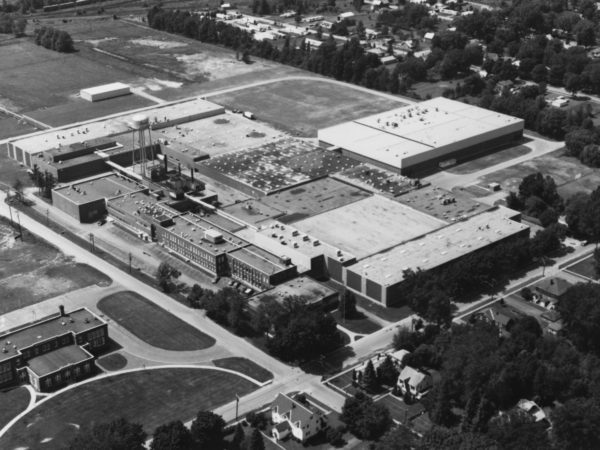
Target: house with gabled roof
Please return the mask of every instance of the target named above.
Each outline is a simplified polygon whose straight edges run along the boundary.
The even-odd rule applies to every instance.
[[[271,418],[274,424],[272,431],[272,436],[278,440],[284,439],[290,435],[302,442],[304,442],[316,434],[327,426],[327,422],[323,411],[315,405],[297,395],[294,397],[280,392],[271,405]]]
[[[438,372],[433,370],[427,371],[414,368],[406,365],[402,370],[398,378],[397,385],[400,390],[403,394],[409,394],[418,400],[428,393],[435,383],[439,381],[440,376]]]

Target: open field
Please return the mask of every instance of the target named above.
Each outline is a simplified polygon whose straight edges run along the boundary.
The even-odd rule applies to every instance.
[[[108,17],[98,20],[73,20],[66,24],[60,23],[60,28],[69,32],[77,44],[83,44],[111,54],[115,54],[137,65],[157,68],[184,80],[193,81],[206,81],[268,69],[276,64],[268,61],[256,60],[250,65],[236,59],[235,52],[203,44],[198,41],[152,29],[142,24],[134,24],[120,20],[116,22]]]
[[[448,169],[445,171],[456,174],[469,174],[510,160],[528,154],[532,149],[522,145],[512,147],[477,158]]]
[[[210,100],[232,109],[248,110],[254,112],[259,120],[267,122],[282,130],[306,137],[316,137],[317,130],[357,118],[402,106],[403,103],[379,96],[376,92],[368,93],[356,89],[351,85],[338,85],[315,78],[315,80],[289,80],[276,82],[215,96],[210,96]]]
[[[79,427],[110,421],[120,417],[142,424],[146,432],[151,434],[157,426],[175,420],[186,421],[192,419],[199,410],[210,410],[235,399],[235,394],[242,396],[256,389],[256,385],[238,376],[216,370],[183,368],[169,368],[128,373],[106,378],[88,383],[60,394],[36,408],[16,423],[0,441],[0,448],[6,449],[25,448],[34,449],[64,448]],[[51,439],[46,445],[40,441]]]
[[[156,104],[149,99],[133,94],[95,102],[89,102],[78,97],[73,99],[68,103],[40,109],[29,114],[29,116],[46,124],[55,127],[88,120],[144,107],[155,105]]]
[[[3,220],[0,227],[0,314],[27,306],[96,283],[110,283],[111,279],[89,266],[73,262],[39,237],[26,233],[25,241],[15,240],[13,229]]]
[[[0,79],[0,91],[2,95],[0,102],[9,108],[25,111],[30,111],[65,103],[73,96],[79,93],[79,89],[116,81],[131,82],[136,80],[137,76],[132,72],[114,65],[104,64],[101,56],[82,51],[70,54],[55,52],[36,45],[29,39],[21,39],[9,45],[0,46],[0,58],[3,62],[3,75]]]
[[[294,226],[300,230],[338,248],[348,252],[360,259],[447,225],[443,221],[415,210],[392,200],[379,196],[373,196],[295,223]]]
[[[545,175],[549,175],[553,177],[560,191],[563,185],[567,186],[571,183],[578,182],[581,178],[598,172],[584,165],[575,158],[564,156],[564,150],[559,150],[543,156],[498,171],[485,176],[480,179],[479,185],[486,186],[493,182],[499,183],[505,192],[513,191],[517,191],[522,178],[530,174],[540,172]],[[580,187],[588,192],[595,188],[592,183],[588,183],[590,187],[581,182]],[[574,189],[570,188],[571,196]]]
[[[0,392],[0,416],[0,430],[11,420],[27,408],[30,400],[30,395],[28,390],[22,386],[8,391]]]
[[[37,131],[35,127],[24,121],[0,112],[0,139],[4,139],[21,135],[31,133]]]
[[[269,371],[259,366],[252,361],[242,357],[230,357],[212,361],[217,367],[224,368],[236,371],[246,375],[260,382],[264,382],[273,379],[273,374]]]
[[[106,296],[98,302],[98,308],[111,319],[148,344],[158,348],[175,351],[187,351],[202,350],[215,344],[214,339],[174,316],[145,298],[133,292],[126,291]]]

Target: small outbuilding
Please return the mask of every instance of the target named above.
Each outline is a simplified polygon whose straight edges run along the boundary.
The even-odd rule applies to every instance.
[[[93,102],[130,94],[131,90],[129,85],[119,82],[83,89],[80,92],[81,98]]]

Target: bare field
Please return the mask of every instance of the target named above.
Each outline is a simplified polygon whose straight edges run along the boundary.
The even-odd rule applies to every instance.
[[[24,241],[14,239],[14,232],[6,222],[0,222],[0,314],[17,309],[96,283],[109,283],[110,279],[93,268],[83,264],[74,263],[42,239],[27,233]]]
[[[351,85],[338,84],[314,77],[314,80],[284,80],[209,97],[209,100],[232,109],[248,110],[254,112],[257,118],[285,131],[308,137],[316,137],[317,130],[357,118],[399,107],[403,105],[400,100],[396,101],[379,95],[375,92],[364,92]]]

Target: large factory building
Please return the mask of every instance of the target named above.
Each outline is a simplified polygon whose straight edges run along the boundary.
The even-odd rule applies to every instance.
[[[320,130],[318,136],[321,146],[331,148],[340,148],[342,153],[353,158],[410,176],[418,175],[489,152],[522,138],[524,127],[524,120],[442,97],[418,103]]]

